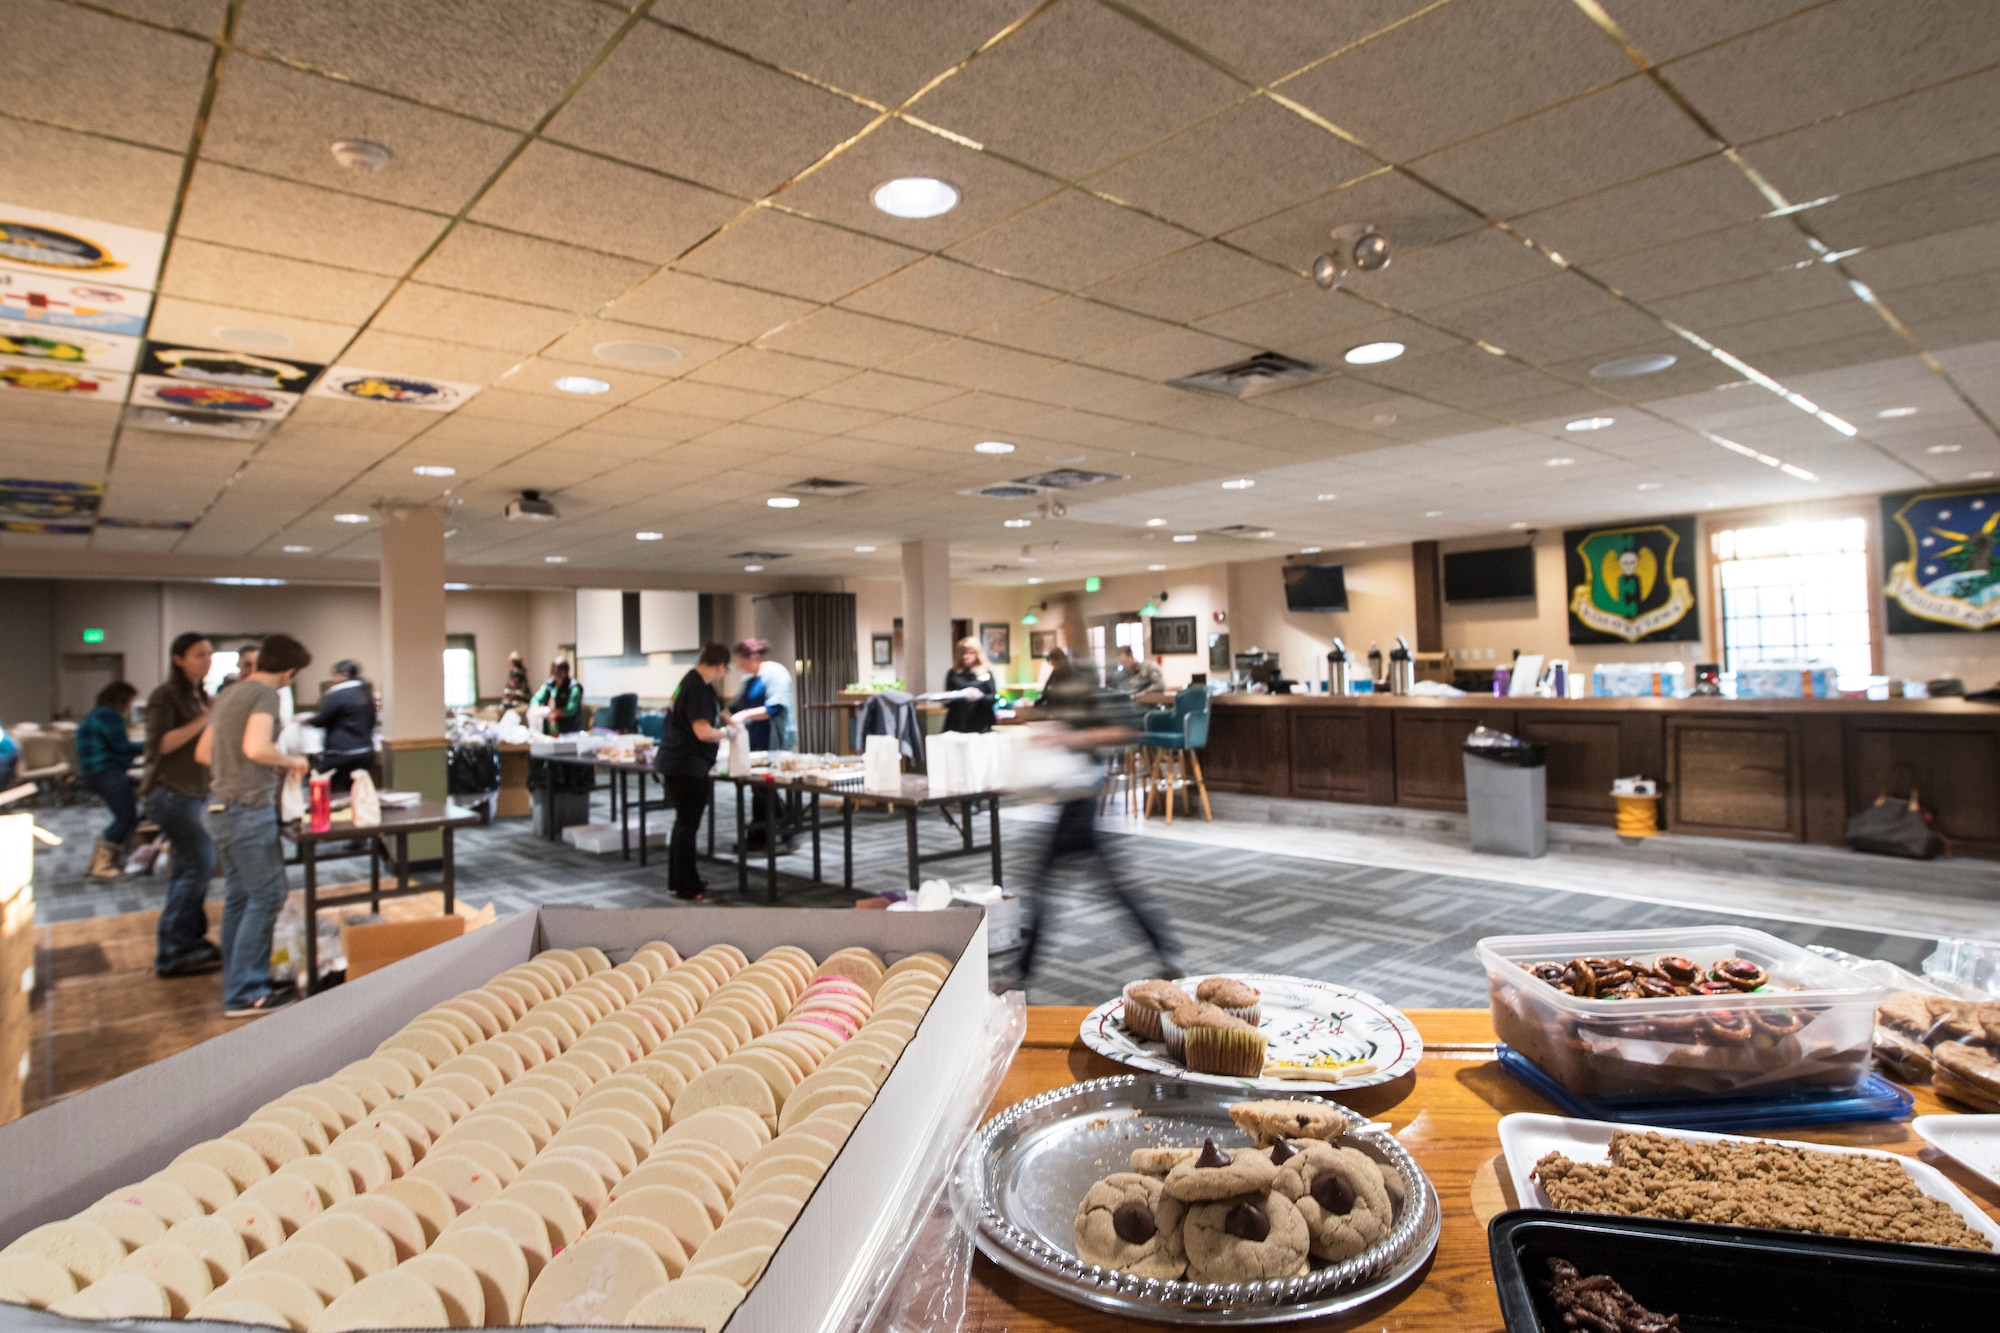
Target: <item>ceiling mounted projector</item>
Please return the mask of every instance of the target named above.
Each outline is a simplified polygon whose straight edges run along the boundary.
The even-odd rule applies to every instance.
[[[543,498],[538,490],[522,490],[519,498],[509,502],[503,513],[507,521],[547,522],[559,519],[559,512],[551,502]]]
[[[1389,239],[1371,224],[1347,224],[1331,229],[1330,236],[1335,244],[1332,250],[1315,258],[1312,265],[1312,275],[1318,286],[1328,290],[1337,289],[1354,271],[1373,272],[1387,267],[1392,259]]]

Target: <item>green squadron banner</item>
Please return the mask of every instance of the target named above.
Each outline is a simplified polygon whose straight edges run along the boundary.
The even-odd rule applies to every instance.
[[[1635,643],[1645,641],[1696,641],[1701,635],[1694,590],[1695,519],[1686,517],[1619,527],[1567,531],[1565,537],[1570,640],[1571,644]]]
[[[1890,634],[1972,632],[2000,628],[2000,565],[1995,559],[1996,529],[2000,529],[2000,485],[1991,484],[1888,495],[1882,498],[1885,569],[1885,629]]]

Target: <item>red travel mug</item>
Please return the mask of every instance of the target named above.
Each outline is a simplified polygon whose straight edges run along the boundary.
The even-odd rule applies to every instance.
[[[316,775],[310,778],[309,814],[310,827],[313,832],[323,832],[331,827],[331,780],[329,775]]]

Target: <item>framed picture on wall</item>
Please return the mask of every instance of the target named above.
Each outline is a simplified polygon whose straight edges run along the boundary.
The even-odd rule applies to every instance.
[[[989,663],[997,665],[1009,664],[1011,656],[1011,626],[1005,622],[980,622],[979,635],[985,655]]]
[[[1058,646],[1056,631],[1030,631],[1031,657],[1036,660],[1045,660],[1051,651]]]
[[[1188,655],[1198,653],[1196,633],[1197,616],[1172,617],[1156,616],[1151,619],[1149,641],[1151,655]]]
[[[893,667],[893,634],[872,634],[871,639],[871,658],[873,667]]]

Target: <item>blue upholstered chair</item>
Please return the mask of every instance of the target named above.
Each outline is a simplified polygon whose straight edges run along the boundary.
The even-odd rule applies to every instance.
[[[1163,792],[1167,823],[1172,823],[1175,792],[1180,791],[1184,813],[1192,813],[1188,790],[1190,786],[1199,794],[1205,819],[1212,819],[1199,754],[1206,744],[1210,719],[1210,694],[1204,686],[1191,686],[1178,692],[1172,709],[1157,709],[1145,715],[1142,741],[1149,757],[1145,817],[1149,817],[1154,791]]]

